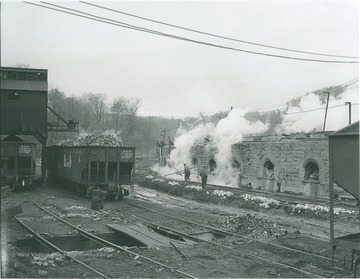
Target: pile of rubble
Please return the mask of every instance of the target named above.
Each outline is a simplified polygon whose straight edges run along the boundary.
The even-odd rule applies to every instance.
[[[292,213],[296,214],[307,213],[315,212],[315,215],[319,214],[323,214],[325,213],[327,217],[327,215],[330,210],[330,207],[326,206],[311,204],[298,204],[292,207]],[[334,213],[335,215],[344,214],[355,214],[357,213],[353,210],[349,210],[341,207],[335,207],[334,209]]]
[[[267,209],[271,207],[276,207],[280,205],[279,201],[275,200],[275,199],[263,197],[261,196],[257,196],[246,194],[239,196],[242,198],[246,201],[253,201],[260,202],[259,205],[259,206],[264,208]]]
[[[186,189],[190,189],[198,191],[202,191],[202,187],[193,185],[189,185],[185,186]]]
[[[233,193],[229,191],[215,190],[214,190],[212,194],[215,196],[219,196],[222,199],[227,199],[225,198],[229,197],[233,196]]]
[[[283,229],[277,224],[264,219],[260,219],[251,214],[246,214],[248,215],[243,215],[229,216],[218,220],[212,225],[217,227],[223,230],[233,232],[237,232],[246,235],[251,234],[251,238],[259,238],[263,237],[270,238],[278,238],[283,236],[287,234],[287,231]]]
[[[33,255],[33,259],[30,263],[35,264],[41,266],[54,266],[56,265],[56,261],[63,261],[65,257],[64,255],[58,252],[53,252],[55,253],[47,254],[41,254],[41,253]]]
[[[118,147],[123,146],[121,141],[120,141],[113,135],[88,135],[88,136],[77,138],[79,139],[69,139],[61,141],[60,141],[58,145],[65,146],[99,146]]]

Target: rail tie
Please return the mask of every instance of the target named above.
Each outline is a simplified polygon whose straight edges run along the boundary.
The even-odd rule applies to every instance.
[[[147,261],[158,265],[167,269],[172,270],[177,273],[188,278],[198,279],[194,276],[173,268],[162,263],[141,255],[110,242],[99,237],[84,230],[79,228],[63,219],[57,216],[57,215],[43,207],[36,202],[31,199],[25,194],[24,194],[27,199],[28,199],[37,206],[44,211],[53,216],[62,222],[74,228],[75,229],[85,237],[86,237],[103,245],[108,245],[119,250],[123,251],[136,256],[143,259]]]
[[[111,278],[106,275],[88,265],[77,259],[76,258],[69,255],[64,251],[55,245],[44,238],[39,234],[32,229],[20,220],[15,216],[14,217],[16,221],[17,221],[25,228],[30,232],[31,232],[37,241],[43,245],[48,247],[62,254],[66,257],[82,265],[91,270],[97,274],[105,278]]]

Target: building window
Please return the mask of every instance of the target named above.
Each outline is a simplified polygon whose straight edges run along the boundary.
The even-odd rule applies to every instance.
[[[267,178],[274,178],[274,167],[273,163],[269,160],[265,162],[263,166],[263,176]]]
[[[319,169],[318,165],[314,162],[308,162],[305,167],[305,171],[304,180],[311,180],[318,181],[319,179]]]
[[[216,167],[216,163],[215,160],[212,159],[209,161],[210,171],[211,172],[215,171]]]
[[[193,165],[196,166],[198,165],[198,162],[196,158],[193,158]]]
[[[20,94],[16,92],[12,92],[8,93],[8,100],[11,101],[19,101],[20,99]]]

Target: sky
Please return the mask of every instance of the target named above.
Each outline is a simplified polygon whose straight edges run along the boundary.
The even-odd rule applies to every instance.
[[[274,108],[282,106],[290,99],[327,86],[340,85],[359,76],[359,63],[329,63],[281,58],[238,51],[243,50],[281,56],[332,61],[358,61],[357,58],[342,58],[327,56],[312,55],[269,48],[209,36],[151,22],[74,1],[59,1],[50,3],[153,30],[219,46],[215,47],[138,31],[91,20],[20,2],[1,1],[1,66],[27,65],[32,68],[48,69],[49,89],[57,87],[68,95],[80,96],[86,92],[105,93],[109,102],[118,96],[141,98],[140,115],[176,117],[197,116],[201,112],[208,115],[228,110],[232,107],[242,109]],[[89,2],[109,8],[166,23],[234,39],[283,48],[325,54],[359,57],[359,6],[357,1],[335,1],[107,1]]]

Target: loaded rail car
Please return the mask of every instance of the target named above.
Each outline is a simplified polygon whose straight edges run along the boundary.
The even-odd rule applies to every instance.
[[[0,176],[2,184],[9,185],[13,191],[16,188],[20,188],[22,189],[31,186],[35,177],[35,172],[36,164],[35,166],[36,152],[36,143],[21,142],[17,142],[1,141],[1,151],[0,155],[1,159],[1,165]]]
[[[93,189],[98,186],[107,191],[107,196],[120,200],[130,192],[122,186],[132,184],[132,173],[134,169],[135,161],[135,147],[119,147],[97,146],[50,146],[48,149],[48,169],[52,176],[72,182],[75,186],[76,190],[87,195],[91,195]]]

